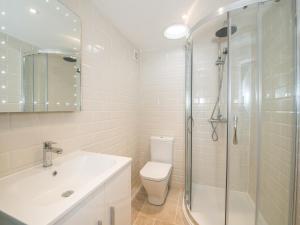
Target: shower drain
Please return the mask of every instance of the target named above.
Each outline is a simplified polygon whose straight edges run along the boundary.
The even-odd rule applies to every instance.
[[[69,197],[75,192],[73,190],[69,190],[65,192],[63,192],[61,196],[65,198]]]

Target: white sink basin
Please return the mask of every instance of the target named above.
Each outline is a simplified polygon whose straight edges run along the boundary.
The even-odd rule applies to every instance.
[[[55,160],[52,167],[44,168],[40,165],[0,179],[0,212],[4,213],[9,216],[25,224],[36,225],[52,224],[73,208],[78,203],[115,173],[132,161],[130,158],[79,151]],[[69,196],[63,196],[61,195],[69,190]]]

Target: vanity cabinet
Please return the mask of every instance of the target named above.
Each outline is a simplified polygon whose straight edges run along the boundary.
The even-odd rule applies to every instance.
[[[62,219],[58,221],[55,225],[131,225],[131,168],[129,164],[121,171],[120,171],[109,179],[95,191],[89,195],[86,199],[81,202],[66,215]]]

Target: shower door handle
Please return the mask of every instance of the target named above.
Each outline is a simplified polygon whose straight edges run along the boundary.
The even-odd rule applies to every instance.
[[[192,116],[189,116],[187,122],[187,128],[189,133],[191,133],[194,123],[194,120]]]
[[[237,145],[238,143],[237,134],[237,130],[238,118],[235,114],[233,121],[234,124],[233,125],[234,132],[233,133],[233,145]]]

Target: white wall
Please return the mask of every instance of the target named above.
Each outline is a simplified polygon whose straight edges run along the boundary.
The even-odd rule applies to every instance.
[[[82,17],[82,112],[66,113],[26,113],[0,113],[0,177],[41,162],[42,152],[42,142],[48,140],[56,141],[64,150],[64,154],[78,149],[122,155],[133,157],[133,178],[134,184],[138,182],[137,176],[139,168],[138,133],[138,100],[139,64],[133,57],[134,46],[115,29],[111,24],[101,17],[96,8],[90,1],[66,0],[65,2],[77,13]],[[98,45],[104,47],[94,52],[91,47]]]
[[[144,52],[141,54],[140,85],[140,132],[139,136],[140,140],[139,147],[142,159],[141,162],[142,166],[150,157],[150,149],[149,136],[170,136],[175,138],[173,167],[172,178],[172,185],[182,186],[184,182],[184,153],[185,143],[184,139],[185,131],[184,123],[185,109],[185,54],[183,46],[182,48],[172,49],[150,52]]]

